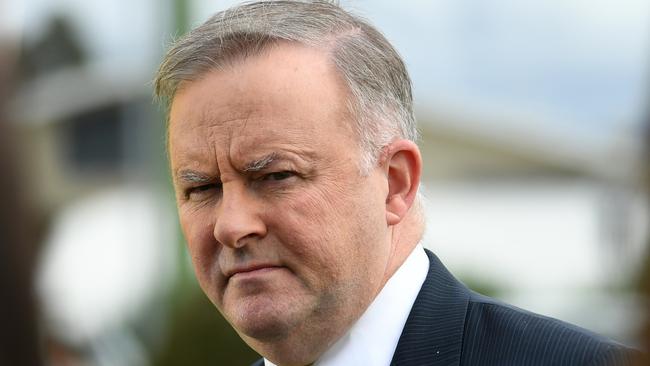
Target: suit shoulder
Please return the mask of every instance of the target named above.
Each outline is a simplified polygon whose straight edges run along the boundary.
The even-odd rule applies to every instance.
[[[555,319],[530,312],[472,292],[468,305],[463,344],[463,364],[468,365],[478,364],[485,365],[549,365],[627,365],[632,351],[621,344],[577,326]]]
[[[252,366],[264,366],[264,360],[265,359],[261,358],[257,360],[252,364],[250,365]]]

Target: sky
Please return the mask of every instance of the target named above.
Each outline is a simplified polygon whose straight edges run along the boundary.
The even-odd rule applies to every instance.
[[[643,0],[440,0],[430,1],[349,0],[340,2],[347,8],[367,18],[381,29],[404,57],[414,82],[416,109],[428,112],[432,109],[447,109],[474,116],[491,115],[483,121],[479,117],[476,123],[486,123],[488,128],[501,120],[559,130],[584,138],[607,138],[638,125],[647,111],[650,52],[650,2]],[[23,27],[28,37],[43,28],[44,19],[53,12],[70,14],[83,40],[96,58],[120,60],[127,65],[147,60],[154,69],[164,47],[175,33],[162,23],[172,18],[162,1],[93,0],[11,0],[4,2],[3,11],[12,29]],[[197,25],[214,12],[232,5],[238,1],[190,0],[191,24]],[[14,20],[22,8],[22,21]]]
[[[541,126],[586,138],[605,139],[638,126],[648,110],[650,73],[650,2],[643,0],[547,0],[543,1],[499,0],[436,0],[432,1],[348,0],[340,3],[376,24],[403,55],[413,79],[416,108],[430,113],[432,108],[443,108],[474,116],[490,114],[485,123],[493,124],[502,117],[504,121]],[[214,11],[228,7],[238,1],[220,1],[194,0],[193,24],[197,24]]]

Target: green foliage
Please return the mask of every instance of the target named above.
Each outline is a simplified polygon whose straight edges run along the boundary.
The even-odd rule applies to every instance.
[[[191,286],[192,291],[182,291],[184,298],[180,300],[170,319],[167,338],[158,353],[154,358],[153,366],[167,366],[190,365],[196,366],[209,365],[213,366],[220,365],[249,365],[260,357],[244,343],[197,286]]]
[[[464,275],[463,277],[461,274],[460,278],[463,283],[469,288],[474,291],[483,295],[495,298],[499,298],[499,297],[503,290],[498,284],[479,278],[475,276]]]

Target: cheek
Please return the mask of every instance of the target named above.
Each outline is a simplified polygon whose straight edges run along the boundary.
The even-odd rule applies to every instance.
[[[338,181],[330,181],[294,197],[287,204],[287,211],[293,213],[292,223],[296,229],[306,225],[317,229],[321,236],[339,240],[349,243],[356,242],[367,233],[364,227],[374,227],[384,219],[384,204],[379,193],[368,187],[368,181],[363,179],[356,181],[346,181],[342,178]]]
[[[369,252],[378,250],[387,237],[388,230],[385,218],[385,200],[380,189],[374,186],[375,181],[371,179],[361,179],[359,181],[327,185],[307,191],[293,197],[281,211],[286,213],[286,217],[282,217],[284,227],[295,228],[294,235],[305,238],[302,242],[310,243],[308,250],[319,254],[322,260],[342,266],[356,267],[367,264]],[[358,271],[358,267],[349,269]]]
[[[220,311],[223,307],[223,290],[225,286],[225,280],[221,274],[218,258],[221,248],[216,242],[213,233],[213,227],[210,215],[199,210],[188,213],[179,210],[180,222],[187,244],[188,251],[191,258],[196,278],[203,291],[211,301]]]
[[[303,241],[310,239],[319,241],[324,240],[343,240],[347,234],[340,226],[348,213],[344,203],[346,199],[343,192],[329,191],[326,189],[313,189],[291,197],[286,203],[286,206],[281,211],[287,215],[283,219],[286,227],[295,229],[296,234],[301,235]],[[312,243],[319,244],[317,248],[311,249],[327,251],[330,248],[335,247],[337,243],[333,242],[326,246],[321,243]]]
[[[192,260],[195,271],[200,282],[202,282],[213,275],[213,271],[218,270],[218,259],[219,247],[214,239],[212,221],[210,215],[206,212],[209,210],[197,210],[193,211],[185,210],[179,210],[179,217],[182,230],[187,243],[188,250]]]
[[[326,283],[348,277],[352,270],[347,262],[355,251],[354,228],[346,227],[346,222],[351,212],[345,203],[349,198],[345,196],[343,192],[330,191],[326,194],[321,190],[304,191],[286,198],[282,203],[267,212],[271,213],[268,218],[269,231],[276,235],[281,243],[282,257],[290,261],[290,265],[295,272],[308,283]]]

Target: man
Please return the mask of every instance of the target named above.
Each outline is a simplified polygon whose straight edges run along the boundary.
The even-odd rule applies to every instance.
[[[249,3],[221,12],[178,41],[166,55],[155,81],[156,94],[169,103],[169,154],[180,220],[201,288],[247,344],[265,357],[257,365],[599,365],[625,361],[625,347],[570,325],[517,309],[473,293],[451,276],[434,255],[421,247],[423,220],[417,196],[422,166],[412,108],[411,83],[401,58],[385,38],[369,24],[328,1],[273,1]]]

